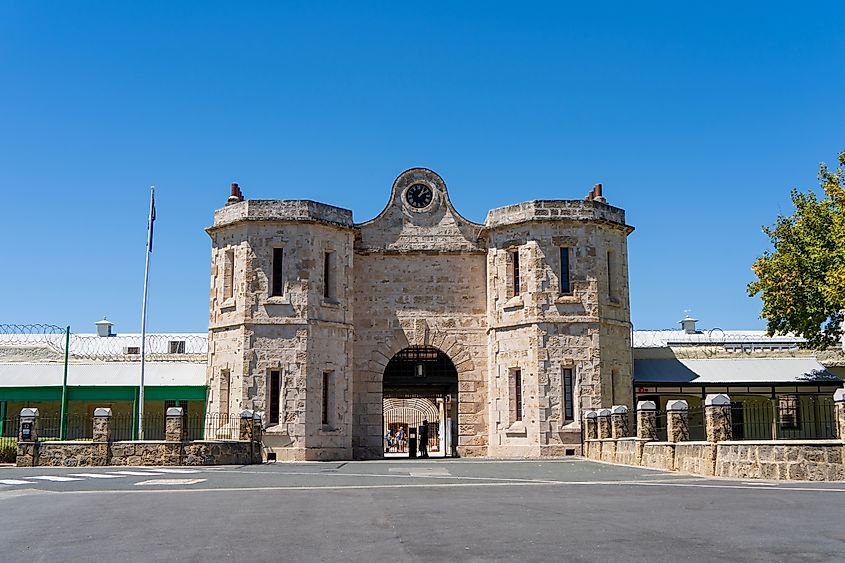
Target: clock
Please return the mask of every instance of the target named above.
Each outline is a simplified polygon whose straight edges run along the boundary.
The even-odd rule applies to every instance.
[[[408,188],[405,194],[405,198],[409,205],[415,208],[420,209],[427,207],[432,202],[433,196],[432,190],[428,185],[422,184],[414,184]]]

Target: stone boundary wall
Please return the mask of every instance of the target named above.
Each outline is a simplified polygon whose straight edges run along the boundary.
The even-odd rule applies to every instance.
[[[189,441],[185,440],[184,411],[179,407],[167,408],[165,423],[165,441],[111,441],[111,408],[96,408],[92,421],[93,439],[89,441],[39,441],[38,430],[39,415],[38,409],[26,408],[21,411],[16,461],[18,467],[50,466],[57,467],[112,466],[169,466],[242,465],[262,463],[261,420],[253,411],[246,410],[240,413],[239,440],[199,440]]]
[[[587,412],[584,416],[585,439],[582,449],[586,458],[598,461],[682,472],[697,475],[741,479],[795,480],[822,481],[845,481],[845,389],[839,389],[834,396],[838,439],[820,440],[734,441],[732,437],[731,402],[729,396],[722,394],[708,395],[705,401],[705,441],[689,441],[689,419],[687,401],[668,401],[666,416],[668,441],[657,441],[657,408],[653,401],[641,401],[637,406],[637,437],[630,437],[624,420],[613,420],[613,411],[608,409]],[[619,406],[620,417],[628,412]]]
[[[261,445],[248,441],[204,441],[182,442],[150,441],[104,442],[71,442],[51,441],[47,442],[19,443],[16,464],[20,467],[50,466],[60,467],[111,466],[198,466],[221,465],[244,465],[261,463]]]
[[[687,442],[643,442],[637,439],[587,440],[585,444],[585,457],[599,461],[688,473],[698,475],[745,479],[796,480],[823,481],[845,481],[845,444],[838,440],[792,441],[785,440],[773,441]]]

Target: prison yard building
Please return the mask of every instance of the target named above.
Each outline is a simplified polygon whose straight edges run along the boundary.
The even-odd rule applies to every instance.
[[[91,439],[91,419],[96,408],[111,408],[114,416],[114,439],[126,440],[136,438],[138,428],[141,334],[117,334],[108,320],[96,322],[97,333],[72,333],[68,341],[66,379],[65,374],[65,334],[57,332],[7,333],[0,334],[0,436],[12,437],[18,435],[16,417],[23,408],[38,408],[40,415],[40,434],[46,438]],[[180,406],[191,421],[190,428],[199,430],[206,415],[207,334],[148,334],[146,341],[146,377],[144,409],[148,429],[145,433],[146,439],[162,439],[163,422],[167,407]],[[64,437],[60,434],[63,395],[66,402]]]
[[[387,206],[374,220],[356,224],[349,210],[311,201],[246,200],[236,184],[226,206],[215,212],[214,225],[206,229],[212,240],[212,260],[208,376],[208,412],[222,414],[253,408],[265,416],[264,451],[279,460],[367,459],[384,457],[385,406],[428,404],[428,415],[438,414],[436,438],[441,454],[465,456],[553,456],[579,453],[581,441],[580,411],[632,402],[631,327],[628,288],[627,237],[632,231],[622,210],[606,203],[598,185],[585,200],[530,201],[490,211],[483,225],[466,220],[452,207],[444,180],[431,170],[416,168],[402,173],[393,184]]]

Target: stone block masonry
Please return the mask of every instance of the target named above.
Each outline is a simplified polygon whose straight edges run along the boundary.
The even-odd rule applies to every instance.
[[[594,430],[587,435],[584,446],[585,456],[598,461],[648,467],[698,475],[742,479],[829,481],[845,481],[845,389],[834,396],[839,440],[731,441],[731,423],[730,398],[725,394],[711,395],[705,399],[705,429],[706,441],[694,442],[688,441],[687,408],[683,401],[669,403],[669,442],[658,442],[651,421],[657,415],[653,403],[641,402],[638,406],[638,438],[617,437],[601,439],[601,432]],[[585,415],[587,427],[595,429],[600,413],[590,412]]]
[[[215,441],[184,441],[183,420],[181,409],[172,408],[168,410],[166,435],[168,439],[164,441],[111,441],[111,409],[96,409],[92,420],[94,441],[54,441],[44,442],[37,439],[18,442],[16,465],[20,467],[50,466],[55,467],[113,466],[156,466],[253,464],[262,462],[260,426],[254,427],[255,416],[252,411],[244,411],[241,415],[241,435],[250,438],[243,440]],[[20,432],[24,436],[24,425],[30,424],[37,428],[38,414],[36,409],[26,409],[28,418],[21,417]]]
[[[439,397],[452,408],[441,437],[458,456],[534,457],[568,455],[581,451],[581,409],[600,409],[621,404],[633,397],[627,239],[633,228],[625,224],[625,211],[607,204],[603,197],[569,200],[530,201],[490,211],[483,225],[464,219],[452,205],[444,180],[430,169],[412,168],[396,177],[383,212],[370,221],[354,223],[351,211],[311,201],[250,201],[237,189],[207,230],[212,244],[209,330],[208,413],[234,413],[244,409],[261,411],[266,451],[281,460],[330,460],[382,458],[384,454],[385,371],[392,359],[409,348],[435,349],[449,358],[458,376]]]

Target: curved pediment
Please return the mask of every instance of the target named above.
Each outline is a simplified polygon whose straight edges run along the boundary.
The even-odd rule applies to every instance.
[[[479,234],[483,227],[462,217],[452,206],[445,183],[439,175],[425,168],[412,168],[400,174],[393,184],[389,201],[384,210],[372,220],[355,226],[358,230],[355,246],[356,251],[377,253],[382,252],[398,253],[409,252],[482,252],[486,250],[479,244]]]

